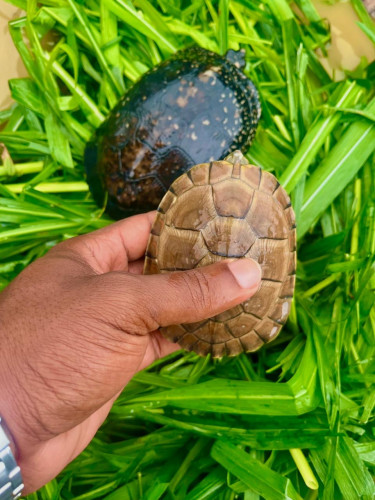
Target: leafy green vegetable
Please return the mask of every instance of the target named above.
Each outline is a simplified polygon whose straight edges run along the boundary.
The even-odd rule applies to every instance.
[[[290,498],[350,500],[374,498],[375,446],[374,418],[375,396],[375,179],[375,114],[374,63],[365,60],[341,82],[332,79],[321,64],[318,53],[325,54],[330,32],[311,0],[232,0],[133,0],[43,0],[39,2],[9,1],[27,12],[25,16],[10,22],[10,33],[30,76],[9,81],[14,104],[0,113],[0,289],[4,288],[22,269],[61,240],[104,226],[112,221],[93,202],[84,178],[83,155],[85,144],[122,95],[143,73],[181,48],[195,44],[220,53],[245,48],[246,74],[256,83],[262,104],[262,116],[256,137],[246,156],[254,163],[276,174],[292,198],[297,218],[298,246],[297,286],[289,320],[279,338],[256,353],[216,361],[185,352],[171,354],[135,376],[117,400],[109,416],[88,448],[56,478],[29,498],[33,500],[62,499],[226,500],[236,498],[247,500]],[[350,0],[360,19],[361,30],[374,42],[374,25],[360,0]]]

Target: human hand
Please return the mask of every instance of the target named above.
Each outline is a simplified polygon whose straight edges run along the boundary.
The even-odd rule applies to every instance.
[[[236,305],[256,293],[260,280],[260,267],[250,259],[222,262],[195,270],[166,274],[142,276],[143,258],[155,213],[151,212],[120,221],[98,231],[71,239],[59,244],[24,270],[0,295],[0,411],[14,440],[14,450],[23,475],[26,493],[37,489],[54,477],[86,447],[107,415],[115,399],[134,374],[158,358],[180,348],[164,339],[158,331],[159,326],[200,321]]]

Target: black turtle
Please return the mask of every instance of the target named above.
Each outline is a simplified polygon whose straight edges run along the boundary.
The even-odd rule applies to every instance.
[[[150,70],[126,93],[97,130],[85,149],[85,168],[90,189],[98,205],[102,206],[108,192],[107,213],[116,218],[120,218],[132,211],[143,211],[157,207],[162,197],[175,179],[194,165],[225,157],[229,153],[237,149],[246,151],[255,133],[260,114],[260,103],[255,85],[240,71],[245,66],[244,51],[228,51],[225,57],[198,47],[178,51],[173,57]]]

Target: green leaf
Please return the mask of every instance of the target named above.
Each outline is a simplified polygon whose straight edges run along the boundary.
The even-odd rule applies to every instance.
[[[61,125],[53,113],[52,111],[46,115],[45,122],[46,133],[48,141],[52,156],[57,162],[66,167],[70,168],[74,168],[72,156],[68,139],[64,133],[62,129]]]
[[[139,13],[135,9],[132,5],[125,0],[103,0],[107,7],[111,11],[122,20],[136,30],[152,39],[157,43],[159,43],[161,47],[171,53],[176,51],[177,47],[156,30],[151,23],[150,23]]]
[[[375,44],[375,29],[372,25],[371,27],[363,23],[359,22],[357,22],[357,23],[365,34],[368,36],[371,41]]]
[[[9,80],[9,85],[13,99],[15,100],[27,108],[32,110],[39,115],[43,116],[43,114],[45,107],[45,102],[41,97],[37,85],[29,78],[18,78]]]
[[[311,176],[306,183],[304,201],[301,211],[301,219],[298,230],[298,237],[300,238],[306,233],[313,223],[326,209],[353,178],[369,157],[375,150],[375,126],[370,122],[363,120],[359,120],[350,125],[348,129],[345,133]],[[373,99],[366,109],[372,112],[375,108],[375,99]]]
[[[225,54],[228,49],[228,35],[229,13],[229,0],[219,0],[218,24],[217,28],[218,36],[218,42],[220,54]]]
[[[229,442],[222,440],[217,440],[213,446],[211,451],[211,455],[216,461],[248,486],[248,488],[254,491],[268,500],[301,500],[300,496],[295,490],[290,480],[270,469],[266,466]]]

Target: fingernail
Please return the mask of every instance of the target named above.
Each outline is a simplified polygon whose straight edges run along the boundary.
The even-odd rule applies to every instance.
[[[257,262],[251,259],[247,258],[242,258],[228,263],[228,267],[237,281],[241,288],[248,289],[254,288],[258,286],[261,279],[261,268]]]

